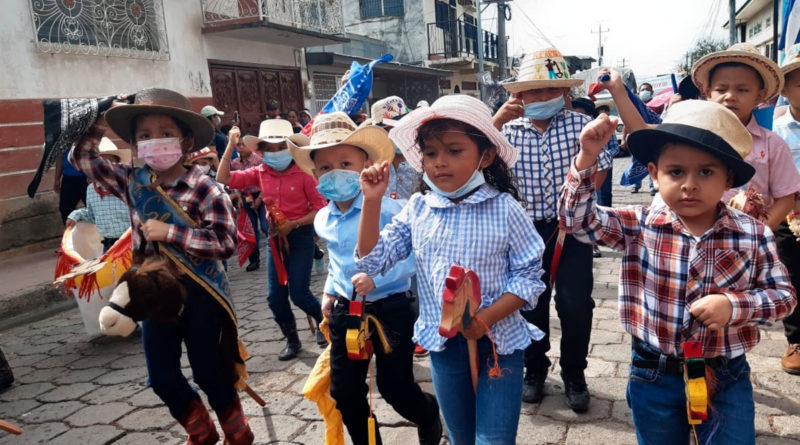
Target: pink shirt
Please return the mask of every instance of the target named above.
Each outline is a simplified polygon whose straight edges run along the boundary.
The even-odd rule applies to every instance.
[[[753,137],[753,148],[751,152],[744,160],[755,168],[756,172],[752,178],[743,188],[750,188],[761,194],[769,207],[775,199],[792,194],[800,190],[800,175],[794,163],[790,148],[782,138],[773,132],[758,125],[755,118],[752,116],[746,127]],[[727,202],[740,190],[731,188],[723,196],[723,202]]]
[[[244,189],[249,187],[258,186],[261,190],[261,199],[271,198],[290,220],[296,220],[313,211],[319,210],[327,205],[326,199],[316,190],[317,181],[311,176],[306,173],[294,163],[288,169],[282,172],[278,172],[264,164],[241,171],[230,171],[231,177],[228,186],[232,189]]]

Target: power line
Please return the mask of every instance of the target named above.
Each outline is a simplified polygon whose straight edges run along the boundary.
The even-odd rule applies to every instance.
[[[516,8],[527,20],[543,40],[550,46],[555,48],[555,45],[553,43],[542,31],[525,12],[521,7]]]

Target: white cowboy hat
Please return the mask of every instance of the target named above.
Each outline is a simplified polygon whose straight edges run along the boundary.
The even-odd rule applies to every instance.
[[[104,155],[111,155],[116,156],[120,159],[120,163],[131,163],[131,149],[119,149],[110,139],[106,137],[102,137],[98,149],[99,154]]]
[[[777,95],[783,87],[784,81],[784,76],[775,62],[759,53],[755,46],[749,43],[738,43],[725,50],[709,54],[703,57],[694,64],[691,75],[694,83],[703,94],[709,86],[709,74],[714,67],[720,64],[734,62],[744,64],[751,67],[757,71],[763,80],[767,94],[765,101],[770,99]]]
[[[258,138],[268,143],[280,143],[290,136],[294,134],[294,131],[292,125],[289,121],[281,119],[269,119],[261,122],[259,130]]]
[[[394,148],[392,143],[389,139],[385,130],[376,126],[367,126],[357,127],[345,112],[334,112],[317,116],[314,121],[308,146],[300,146],[294,139],[288,137],[287,144],[296,164],[306,172],[313,175],[314,163],[310,156],[313,151],[339,145],[352,145],[365,151],[369,159],[377,163],[385,161],[391,162],[394,157]]]
[[[517,161],[517,152],[504,136],[493,126],[491,110],[480,100],[468,95],[448,95],[438,99],[430,107],[415,109],[402,119],[389,133],[390,139],[396,143],[403,153],[407,162],[417,171],[422,171],[422,153],[416,142],[418,128],[426,122],[436,119],[453,119],[473,126],[486,136],[496,148],[498,156],[510,167]]]
[[[374,103],[371,108],[371,119],[374,124],[392,127],[396,125],[398,120],[410,112],[403,99],[397,96],[389,96]]]
[[[559,88],[577,87],[583,84],[583,80],[570,78],[569,68],[562,54],[556,48],[547,48],[525,56],[521,63],[518,76],[515,80],[503,82],[503,87],[511,93],[515,93],[528,90],[554,87]]]
[[[242,138],[243,143],[252,151],[258,151],[258,144],[263,141],[271,143],[278,143],[282,142],[286,140],[290,140],[296,145],[301,146],[305,146],[309,144],[309,137],[301,133],[294,133],[289,136],[276,142],[276,139],[272,138],[268,140],[259,138],[251,135],[247,135]]]
[[[785,58],[781,64],[780,68],[784,76],[789,73],[800,68],[800,43],[796,43],[785,50]]]

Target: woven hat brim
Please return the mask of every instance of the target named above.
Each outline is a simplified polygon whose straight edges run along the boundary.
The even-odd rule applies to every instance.
[[[755,168],[745,161],[721,138],[706,130],[681,124],[663,124],[657,128],[637,130],[628,136],[627,143],[632,156],[645,165],[656,161],[661,147],[668,142],[681,142],[708,153],[719,159],[734,172],[734,178],[733,187],[739,187],[747,183],[755,173]]]
[[[552,79],[550,80],[523,80],[504,83],[502,85],[509,92],[514,93],[536,89],[549,88],[566,88],[577,87],[583,84],[585,82],[580,79]]]
[[[781,71],[784,76],[789,73],[798,69],[800,69],[800,61],[795,61],[797,62],[793,62],[781,67]]]
[[[705,56],[696,62],[692,69],[692,80],[698,88],[701,93],[705,94],[705,90],[708,88],[709,74],[713,67],[723,63],[735,62],[749,66],[756,70],[762,78],[764,82],[764,86],[767,91],[767,95],[765,101],[774,97],[783,89],[784,79],[783,74],[776,64],[770,60],[762,56],[758,56],[746,51],[723,51],[712,53]]]
[[[402,152],[407,162],[418,172],[422,172],[422,154],[416,140],[418,127],[429,121],[436,119],[451,119],[466,123],[474,127],[483,133],[497,149],[497,153],[510,169],[517,160],[517,152],[504,136],[493,125],[491,119],[480,119],[475,111],[461,106],[435,107],[435,103],[431,107],[419,108],[412,111],[402,119],[398,123],[389,133],[390,139],[396,143]]]
[[[359,148],[363,150],[367,153],[369,159],[379,164],[385,161],[390,162],[394,159],[394,147],[391,142],[386,136],[385,130],[379,127],[372,126],[358,128],[346,138],[338,142],[322,144],[301,146],[289,138],[287,144],[295,162],[299,167],[307,173],[313,176],[313,171],[315,167],[310,155],[313,151],[340,145],[351,145]]]
[[[208,119],[197,113],[180,108],[157,105],[133,105],[122,105],[109,109],[105,114],[106,121],[111,129],[123,140],[130,143],[133,139],[131,132],[131,124],[138,116],[150,114],[162,114],[170,116],[188,126],[194,139],[194,150],[206,147],[212,142],[214,135],[214,128]]]
[[[101,151],[97,154],[104,155],[111,155],[119,157],[121,163],[130,163],[132,159],[131,149],[115,149],[113,150]]]

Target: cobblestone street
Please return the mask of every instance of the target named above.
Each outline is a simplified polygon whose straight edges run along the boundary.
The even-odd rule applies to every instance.
[[[43,320],[0,332],[0,343],[10,362],[17,382],[0,396],[0,418],[18,424],[25,430],[21,437],[0,433],[0,444],[180,444],[186,439],[182,429],[146,384],[147,376],[140,337],[87,341],[77,308]],[[593,398],[588,413],[575,415],[566,405],[556,359],[547,382],[547,395],[541,404],[523,405],[517,444],[630,444],[636,442],[625,397],[630,349],[630,338],[622,331],[616,310],[616,290],[621,254],[603,249],[603,257],[594,262],[596,304],[587,378]],[[301,390],[319,352],[305,318],[296,312],[305,348],[298,360],[279,362],[276,355],[285,344],[266,304],[265,269],[248,273],[231,263],[231,283],[240,324],[240,333],[252,356],[247,363],[251,385],[268,403],[263,409],[244,394],[243,404],[258,443],[323,444],[324,427],[315,405],[302,397]],[[762,330],[762,341],[748,356],[755,393],[757,442],[761,444],[800,444],[800,379],[780,371],[780,359],[787,345],[780,323]],[[381,423],[381,433],[386,444],[416,444],[416,430],[379,399],[376,414]],[[646,183],[641,194],[630,194],[630,190],[615,186],[614,205],[619,206],[650,200]],[[415,358],[415,374],[426,390],[432,391],[428,358]],[[558,358],[560,333],[554,307],[552,311],[553,341],[550,357]],[[325,275],[314,273],[312,283],[315,294],[320,294]],[[615,184],[629,159],[616,159]],[[184,357],[184,370],[189,375],[188,363]]]

